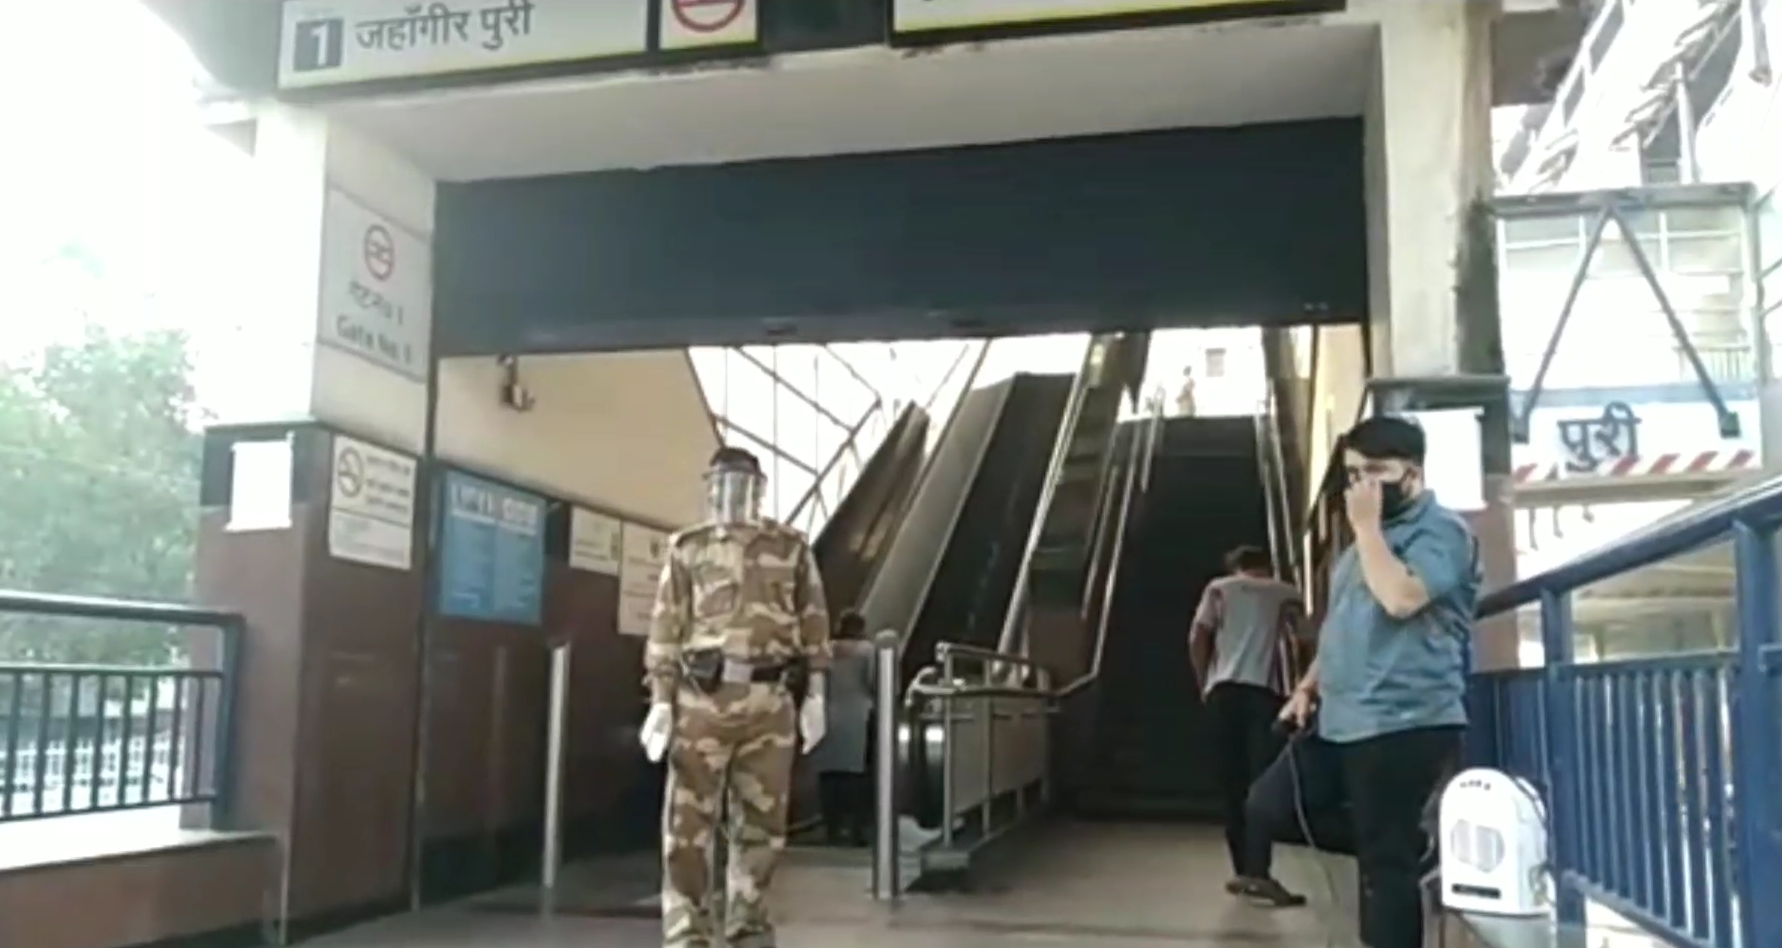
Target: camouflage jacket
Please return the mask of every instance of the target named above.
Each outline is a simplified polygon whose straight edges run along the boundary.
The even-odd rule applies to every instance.
[[[809,660],[811,672],[826,671],[829,660],[829,622],[821,578],[806,539],[796,529],[766,520],[759,525],[737,528],[704,523],[682,531],[669,538],[644,656],[645,680],[654,702],[671,701],[680,683],[683,650],[719,649],[730,658],[760,663],[789,660],[800,655]]]

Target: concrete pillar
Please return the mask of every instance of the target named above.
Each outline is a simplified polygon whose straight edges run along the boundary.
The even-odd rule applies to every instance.
[[[1498,4],[1489,0],[1431,3],[1367,0],[1351,7],[1379,23],[1379,46],[1367,109],[1366,174],[1369,226],[1372,371],[1377,376],[1434,377],[1456,373],[1496,374],[1503,363],[1497,325],[1493,228],[1480,207],[1494,189],[1491,132],[1491,28]]]
[[[1473,407],[1481,412],[1486,509],[1469,517],[1479,539],[1487,589],[1515,580],[1515,564],[1508,401],[1499,322],[1494,224],[1486,209],[1494,178],[1491,138],[1491,32],[1498,5],[1494,0],[1434,3],[1363,0],[1350,9],[1379,23],[1379,46],[1366,116],[1366,163],[1370,269],[1369,370],[1376,411]],[[1475,640],[1475,663],[1480,668],[1513,667],[1519,662],[1514,616],[1483,624]]]
[[[431,332],[431,243],[435,186],[428,176],[398,156],[307,111],[270,106],[256,118],[250,177],[253,233],[252,300],[245,305],[231,360],[244,370],[218,379],[222,425],[308,418],[407,451],[420,452],[425,435]],[[355,285],[364,299],[354,302]]]
[[[425,442],[431,365],[431,236],[435,183],[409,163],[311,112],[269,106],[256,120],[243,203],[245,273],[233,335],[205,354],[208,392],[222,413],[206,434],[195,586],[202,601],[239,611],[249,620],[237,689],[235,825],[278,833],[283,845],[283,888],[272,916],[301,935],[323,920],[384,911],[406,904],[409,892],[423,607],[427,559]]]
[[[248,616],[237,733],[239,826],[276,832],[284,843],[286,885],[273,915],[301,937],[331,923],[509,883],[535,868],[545,759],[538,725],[547,702],[549,646],[571,643],[561,842],[570,856],[594,846],[647,844],[660,805],[659,776],[621,735],[638,725],[637,677],[662,536],[702,515],[701,472],[719,437],[685,351],[438,360],[432,336],[432,235],[439,188],[407,160],[311,111],[270,106],[255,121],[244,220],[251,222],[239,333],[205,362],[231,366],[208,380],[223,414],[207,433],[196,587],[202,600]]]

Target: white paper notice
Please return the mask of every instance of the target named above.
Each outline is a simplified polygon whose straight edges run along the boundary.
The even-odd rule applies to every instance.
[[[643,636],[648,634],[658,585],[665,560],[667,533],[632,523],[624,523],[622,531],[623,560],[620,571],[620,590],[618,600],[617,630],[622,635]]]
[[[1406,414],[1424,430],[1426,442],[1425,482],[1436,494],[1442,505],[1456,511],[1473,512],[1485,509],[1483,474],[1481,415],[1479,409],[1463,408],[1412,412]]]
[[[620,576],[624,553],[622,534],[623,524],[619,519],[576,507],[572,509],[568,558],[571,568],[613,576]]]
[[[293,459],[291,442],[288,437],[269,441],[244,441],[232,445],[232,471],[228,531],[238,532],[286,529],[291,526]]]

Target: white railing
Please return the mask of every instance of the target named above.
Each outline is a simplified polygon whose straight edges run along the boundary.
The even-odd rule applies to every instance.
[[[151,741],[141,737],[97,743],[89,741],[48,743],[40,750],[34,743],[20,743],[13,753],[9,813],[23,815],[48,814],[150,804],[175,799],[178,774],[173,758],[175,743],[171,734],[162,734]],[[41,781],[37,769],[42,762]]]

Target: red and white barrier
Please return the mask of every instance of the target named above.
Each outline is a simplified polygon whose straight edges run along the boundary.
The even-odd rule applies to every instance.
[[[1747,448],[1726,451],[1674,452],[1608,459],[1587,470],[1571,469],[1562,461],[1521,464],[1514,467],[1513,478],[1516,484],[1536,484],[1576,478],[1620,478],[1682,476],[1753,470],[1759,466],[1756,452]]]

